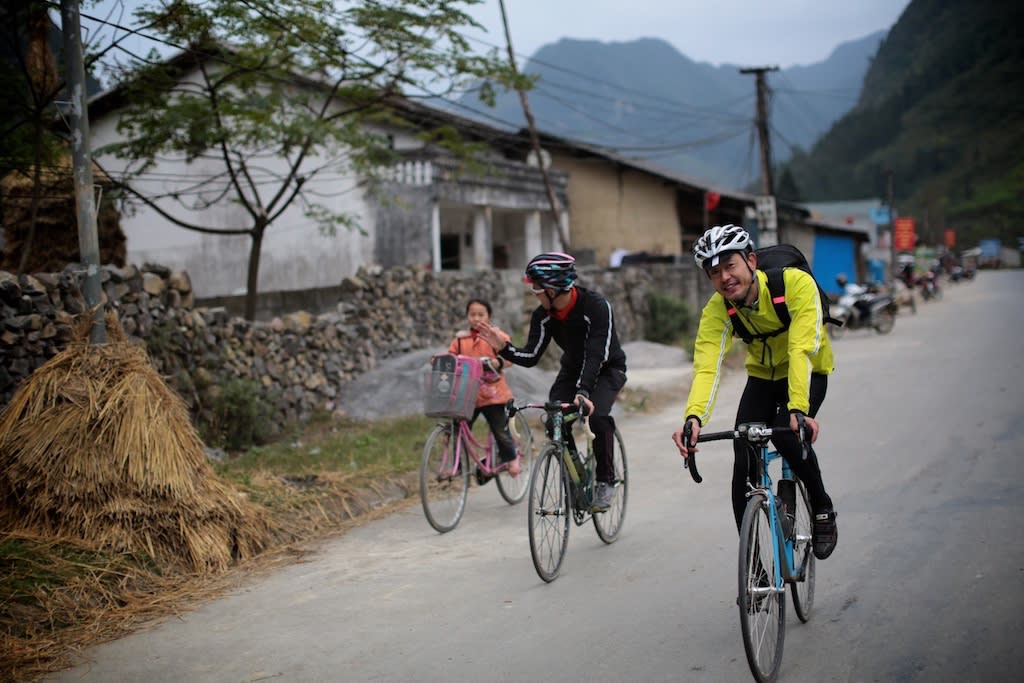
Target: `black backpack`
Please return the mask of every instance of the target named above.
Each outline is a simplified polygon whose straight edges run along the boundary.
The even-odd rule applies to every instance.
[[[783,273],[784,268],[795,267],[814,277],[813,273],[806,258],[798,248],[789,244],[780,244],[756,249],[758,269],[766,272],[768,288],[776,314],[782,324],[782,328],[769,332],[752,334],[739,319],[736,308],[726,299],[725,304],[733,326],[733,332],[749,345],[754,338],[764,341],[788,330],[791,319],[786,301]],[[819,292],[824,322],[842,326],[843,322],[830,316],[830,299],[815,278]]]

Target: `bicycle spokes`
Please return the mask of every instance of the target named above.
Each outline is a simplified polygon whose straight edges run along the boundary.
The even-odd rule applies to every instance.
[[[425,445],[420,468],[420,490],[421,502],[425,516],[432,527],[441,533],[453,530],[460,520],[465,508],[469,485],[469,473],[458,445],[458,435],[449,424],[436,426],[429,436]]]
[[[784,590],[778,578],[777,553],[775,537],[772,532],[767,497],[763,493],[750,496],[741,525],[739,576],[739,605],[744,646],[751,671],[758,681],[774,681],[781,663],[785,614]]]
[[[528,512],[531,554],[535,568],[542,579],[549,582],[556,578],[566,551],[569,529],[569,499],[561,456],[556,446],[549,445],[542,453],[536,463],[530,485]]]

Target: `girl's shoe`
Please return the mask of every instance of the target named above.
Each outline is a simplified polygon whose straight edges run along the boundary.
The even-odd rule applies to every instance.
[[[517,454],[516,458],[506,463],[507,469],[510,476],[514,477],[518,476],[521,472],[521,458]]]

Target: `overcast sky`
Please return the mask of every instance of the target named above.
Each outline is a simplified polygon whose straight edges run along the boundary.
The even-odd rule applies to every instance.
[[[718,64],[785,67],[822,61],[842,42],[861,38],[877,30],[890,29],[910,0],[505,0],[514,49],[524,60],[541,47],[565,37],[613,42],[654,36],[665,40],[690,59]],[[485,0],[470,12],[486,31],[466,31],[483,51],[489,44],[505,46],[499,0]],[[131,9],[143,3],[138,0],[104,0],[94,7],[88,7],[82,12],[109,18],[116,23],[131,24]],[[89,21],[83,18],[83,28],[88,28]]]

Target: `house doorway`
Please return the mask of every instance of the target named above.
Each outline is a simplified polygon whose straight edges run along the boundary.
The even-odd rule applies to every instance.
[[[460,253],[460,236],[456,234],[444,234],[440,236],[441,270],[459,270],[461,266]]]

